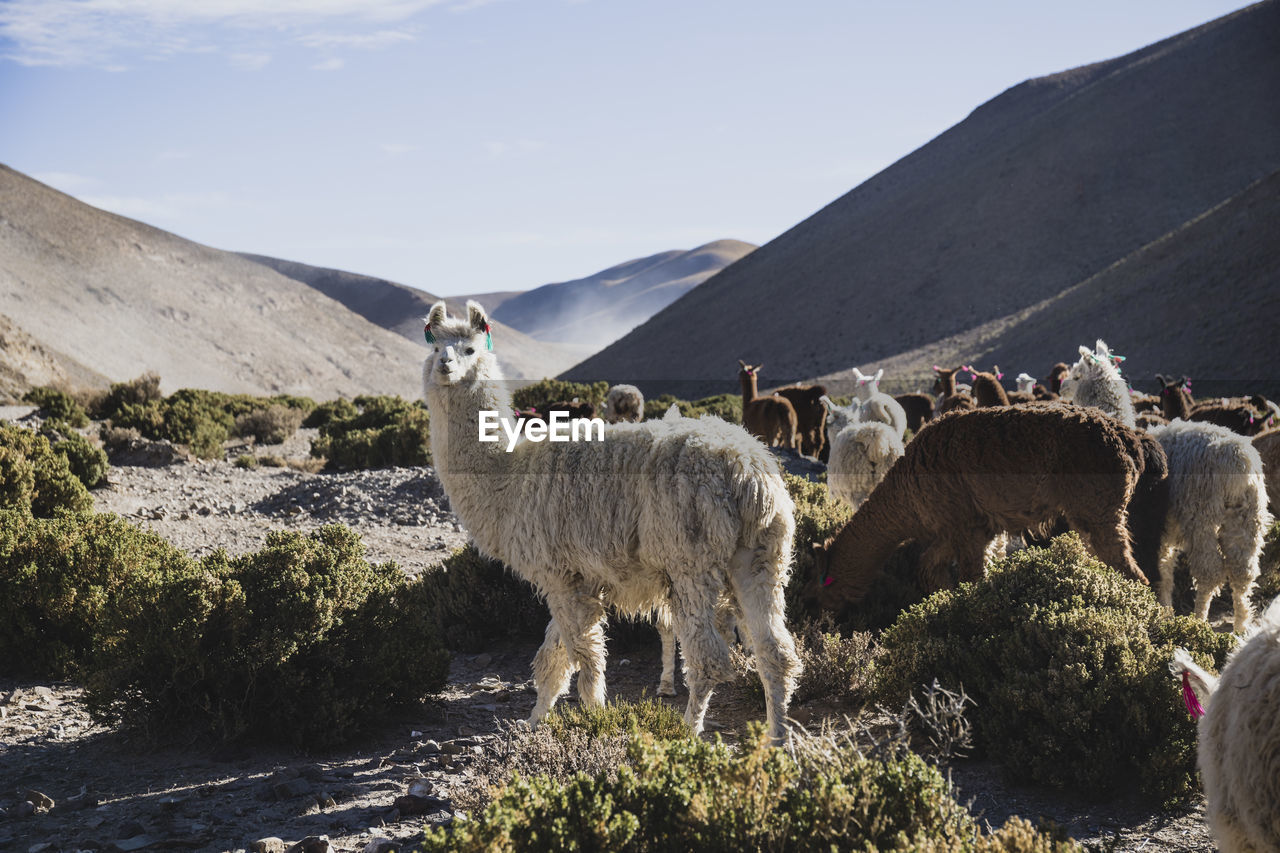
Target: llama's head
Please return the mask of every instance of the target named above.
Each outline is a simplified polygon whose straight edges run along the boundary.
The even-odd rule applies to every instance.
[[[748,379],[753,381],[757,379],[759,374],[763,367],[763,363],[756,365],[751,365],[739,359],[740,370],[739,375],[739,380]]]
[[[946,369],[934,364],[932,369],[935,373],[935,381],[932,391],[935,395],[948,394],[955,393],[956,389],[955,375],[964,368],[960,367]]]
[[[1060,393],[1062,383],[1070,372],[1070,367],[1066,363],[1060,362],[1052,367],[1050,372],[1044,383],[1049,391],[1056,394]]]
[[[841,407],[824,394],[819,398],[827,413],[826,419],[828,432],[832,434],[837,433],[849,425],[858,422],[861,417],[862,402],[855,398],[848,407]]]
[[[878,383],[883,376],[885,370],[881,369],[872,375],[864,375],[857,367],[853,367],[853,372],[855,380],[855,395],[857,399],[865,401],[870,398],[873,394],[878,393]]]
[[[1016,387],[1019,392],[1029,394],[1033,392],[1035,383],[1035,379],[1028,374],[1024,372],[1019,374],[1016,380]]]
[[[1086,386],[1097,386],[1105,384],[1113,384],[1124,390],[1125,383],[1116,365],[1115,357],[1100,339],[1096,349],[1092,350],[1085,346],[1079,346],[1080,359],[1070,369],[1061,385],[1060,394],[1063,400],[1070,402],[1077,400]]]
[[[492,352],[492,339],[490,322],[483,308],[475,301],[467,300],[467,318],[456,318],[448,315],[444,301],[438,301],[432,307],[425,324],[424,335],[431,350],[424,367],[424,382],[427,387],[451,385],[470,380],[499,378],[496,359]]]

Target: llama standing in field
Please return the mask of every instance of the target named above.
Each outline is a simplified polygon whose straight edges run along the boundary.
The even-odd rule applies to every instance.
[[[797,428],[801,454],[814,458],[824,458],[827,440],[826,427],[826,411],[821,401],[827,390],[821,385],[793,385],[775,389],[775,394],[788,400],[795,410],[797,419]]]
[[[1062,362],[1054,364],[1046,378],[1045,383],[1048,393],[1055,395],[1060,395],[1062,383],[1066,379],[1070,372],[1070,366]]]
[[[862,504],[905,450],[902,439],[890,425],[877,421],[860,421],[862,403],[855,399],[849,407],[840,407],[824,395],[822,399],[829,412],[830,423],[831,449],[828,465],[827,487],[831,495],[856,509]]]
[[[855,366],[853,373],[856,380],[854,397],[862,402],[861,418],[864,422],[877,421],[889,424],[896,432],[900,439],[904,436],[907,425],[907,417],[902,405],[894,398],[879,390],[878,383],[885,373],[882,368],[873,375],[865,375]]]
[[[895,395],[894,399],[901,405],[905,413],[907,421],[907,428],[914,433],[918,431],[934,417],[934,400],[930,395],[919,392],[911,392],[905,394]]]
[[[955,376],[964,368],[962,366],[947,370],[935,364],[932,368],[936,374],[933,391],[937,399],[936,412],[938,416],[954,411],[973,410],[975,406],[972,397],[966,392],[961,391]]]
[[[1280,429],[1275,429],[1259,434],[1252,439],[1252,443],[1259,453],[1262,461],[1264,476],[1270,509],[1273,515],[1280,516]]]
[[[1117,366],[1117,358],[1100,338],[1092,351],[1085,346],[1079,346],[1080,359],[1070,368],[1068,376],[1062,381],[1060,393],[1062,399],[1080,406],[1089,406],[1097,408],[1132,428],[1136,426],[1135,414],[1127,385]]]
[[[1230,583],[1234,604],[1234,629],[1242,633],[1249,618],[1249,596],[1259,572],[1259,561],[1269,520],[1262,459],[1248,439],[1220,425],[1175,420],[1170,425],[1153,427],[1148,433],[1163,446],[1169,466],[1169,505],[1162,543],[1159,599],[1164,606],[1172,609],[1175,567],[1178,553],[1185,553],[1195,589],[1195,614],[1207,620],[1211,601],[1224,584]]]
[[[925,590],[948,588],[951,564],[957,563],[961,582],[981,578],[985,548],[1000,532],[1044,528],[1063,516],[1099,559],[1138,582],[1148,582],[1131,545],[1128,512],[1136,495],[1144,495],[1143,515],[1157,515],[1158,482],[1165,480],[1165,456],[1156,442],[1095,411],[1047,404],[956,412],[937,419],[915,437],[885,477],[835,538],[815,547],[816,576],[809,581],[810,597],[829,608],[861,600],[898,545],[913,539],[926,547],[920,559]]]
[[[801,665],[785,623],[784,598],[794,531],[794,508],[775,457],[741,428],[713,417],[610,426],[603,440],[560,442],[521,440],[507,453],[505,442],[480,442],[477,427],[483,411],[511,418],[511,402],[495,358],[488,348],[489,320],[480,305],[469,300],[466,319],[450,317],[442,300],[431,307],[426,330],[432,349],[424,365],[424,390],[432,421],[431,447],[437,472],[453,508],[481,552],[501,561],[538,588],[552,616],[533,666],[537,697],[529,722],[538,723],[566,690],[576,669],[581,703],[597,707],[605,702],[604,620],[608,606],[630,616],[659,612],[667,605],[683,652],[689,697],[684,719],[700,733],[713,687],[733,674],[728,645],[717,629],[718,613],[727,603],[738,610],[764,686],[769,733],[781,738],[788,699]]]
[[[1217,679],[1197,665],[1185,650],[1177,648],[1171,670],[1194,690],[1203,709],[1198,725],[1197,757],[1205,794],[1207,821],[1222,853],[1261,853],[1280,850],[1280,821],[1277,817],[1277,806],[1280,802],[1280,677],[1280,598],[1270,604],[1252,636],[1232,654]]]
[[[611,387],[606,395],[604,418],[608,423],[631,422],[641,422],[644,418],[644,398],[639,389],[632,385],[620,384]]]
[[[981,372],[970,366],[963,367],[971,374],[973,399],[978,407],[1008,406],[1010,402],[1006,392],[1000,382],[1003,375],[995,365],[992,372]]]
[[[758,437],[768,446],[779,446],[799,451],[798,419],[795,409],[789,400],[776,394],[761,398],[758,392],[758,375],[764,364],[751,366],[740,359],[739,379],[743,401],[743,425],[749,433]]]

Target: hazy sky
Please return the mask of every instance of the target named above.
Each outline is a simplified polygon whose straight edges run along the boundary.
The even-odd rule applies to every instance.
[[[1116,56],[1240,8],[1239,0],[1077,0],[1071,3],[745,0],[0,0],[0,161],[89,202],[219,248],[249,251],[385,277],[443,294],[519,289],[585,275],[628,259],[727,237],[763,244],[966,116],[974,107],[1025,79]]]

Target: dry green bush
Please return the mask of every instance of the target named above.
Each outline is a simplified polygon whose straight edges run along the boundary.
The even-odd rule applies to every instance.
[[[203,736],[215,741],[271,741],[318,748],[344,741],[396,705],[419,700],[443,687],[449,659],[427,617],[432,598],[419,583],[409,582],[394,563],[372,565],[365,561],[359,536],[341,525],[329,525],[307,536],[292,532],[274,531],[261,551],[231,559],[220,551],[203,560],[196,574],[146,586],[100,615],[97,642],[86,669],[85,703],[95,719],[108,724],[123,722],[159,735]]]
[[[550,618],[546,605],[539,599],[532,585],[521,579],[499,562],[482,556],[472,543],[452,553],[439,567],[427,570],[421,578],[424,589],[430,593],[431,601],[430,621],[455,649],[477,650],[490,640],[507,637],[537,637],[542,635]]]
[[[235,422],[235,434],[241,437],[253,437],[258,444],[281,444],[296,433],[305,416],[303,410],[276,403],[238,416]]]
[[[731,423],[742,423],[742,399],[740,394],[723,394],[692,401],[683,400],[666,393],[645,402],[645,419],[661,419],[674,403],[683,418],[694,418],[704,416],[714,416]]]
[[[65,423],[47,420],[41,427],[41,434],[50,440],[53,451],[66,457],[71,471],[89,490],[105,483],[110,467],[106,452],[83,435]]]
[[[87,411],[69,394],[50,386],[40,386],[29,390],[23,395],[22,400],[38,407],[43,417],[47,419],[66,423],[74,427],[86,427],[89,422]]]
[[[581,773],[567,780],[545,777],[515,777],[474,819],[426,832],[419,851],[570,850],[649,851],[889,851],[1068,851],[1078,846],[1016,820],[991,833],[984,832],[957,801],[942,773],[908,752],[885,758],[870,758],[845,738],[795,738],[787,751],[769,746],[760,725],[750,727],[739,749],[691,737],[661,742],[641,735],[630,740],[627,765],[592,775]]]
[[[877,666],[877,684],[883,696],[894,700],[935,679],[952,688],[962,686],[980,709],[974,720],[976,746],[1020,778],[1096,796],[1136,790],[1164,802],[1186,798],[1197,790],[1195,763],[1196,727],[1184,710],[1176,682],[1167,675],[1174,645],[1188,648],[1204,665],[1219,669],[1234,642],[1229,635],[1217,635],[1200,619],[1167,616],[1147,587],[1133,583],[1091,557],[1073,533],[1055,539],[1048,549],[1029,549],[992,564],[985,579],[935,594],[907,611],[880,639],[885,651]]]
[[[546,404],[555,402],[570,401],[575,397],[584,403],[589,403],[596,407],[598,413],[602,411],[609,384],[603,381],[588,384],[552,379],[544,379],[515,390],[512,395],[512,401],[515,408],[525,409],[536,407],[541,411]]]
[[[329,469],[359,469],[395,466],[417,466],[430,464],[429,433],[429,415],[424,405],[419,401],[409,402],[398,396],[360,396],[354,402],[360,413],[349,417],[341,417],[336,414],[319,427],[321,435],[312,442],[311,456],[327,458]]]
[[[32,430],[0,422],[0,508],[11,508],[43,517],[49,517],[61,512],[85,512],[92,509],[93,501],[85,486],[72,470],[66,454],[56,452],[47,437]]]

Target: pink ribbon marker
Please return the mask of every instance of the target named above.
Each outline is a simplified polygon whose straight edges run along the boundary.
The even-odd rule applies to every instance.
[[[1205,712],[1200,704],[1190,683],[1189,672],[1184,670],[1182,674],[1182,689],[1183,697],[1188,713],[1194,720],[1204,716]]]

